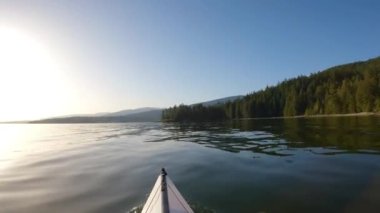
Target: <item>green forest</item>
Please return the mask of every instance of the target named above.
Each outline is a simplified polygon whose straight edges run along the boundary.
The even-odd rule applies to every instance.
[[[193,122],[204,121],[217,121],[231,119],[292,116],[307,115],[341,114],[367,112],[380,112],[380,57],[363,62],[357,62],[338,66],[306,76],[301,76],[284,81],[274,86],[269,86],[264,89],[247,94],[244,98],[231,102],[219,105],[205,107],[200,104],[188,106],[184,105],[174,106],[162,111],[162,121],[176,121],[180,122],[185,121]]]

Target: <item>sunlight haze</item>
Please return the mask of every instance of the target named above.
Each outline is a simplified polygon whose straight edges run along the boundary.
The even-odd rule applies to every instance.
[[[0,27],[0,68],[1,72],[0,81],[0,95],[2,98],[2,107],[0,120],[23,119],[32,119],[44,116],[52,115],[62,112],[63,108],[67,107],[70,85],[66,84],[58,59],[43,42],[39,41],[35,36],[14,28]]]

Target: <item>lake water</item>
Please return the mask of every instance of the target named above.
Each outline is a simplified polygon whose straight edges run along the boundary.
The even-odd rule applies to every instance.
[[[251,120],[221,123],[194,124],[136,123],[110,124],[4,124],[0,125],[0,212],[12,213],[17,212],[39,213],[50,212],[82,212],[86,213],[107,212],[124,213],[144,203],[162,166],[166,168],[171,178],[188,201],[198,209],[219,213],[286,212],[380,212],[380,117],[342,117],[337,118],[288,119],[270,120]]]

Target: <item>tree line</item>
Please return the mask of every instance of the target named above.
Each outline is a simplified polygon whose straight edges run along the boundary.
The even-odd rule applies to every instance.
[[[380,112],[380,57],[363,62],[359,62],[337,66],[329,69],[306,76],[300,76],[292,79],[286,80],[274,86],[269,86],[262,90],[250,93],[238,100],[219,105],[206,107],[201,105],[194,105],[190,106],[182,105],[171,107],[162,111],[162,121],[217,121],[221,120],[263,117],[275,117],[305,115],[334,114],[340,114],[366,112]]]

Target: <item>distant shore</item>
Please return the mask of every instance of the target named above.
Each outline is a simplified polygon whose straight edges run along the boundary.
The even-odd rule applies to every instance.
[[[252,120],[271,119],[285,119],[304,118],[312,118],[331,117],[346,117],[365,116],[380,116],[380,112],[359,112],[361,113],[356,113],[338,114],[327,114],[309,115],[305,115],[289,116],[271,117],[264,117],[248,118],[244,118],[238,120]]]
[[[236,120],[255,120],[274,119],[286,119],[307,118],[313,118],[334,117],[350,117],[361,116],[359,117],[366,116],[379,116],[380,118],[380,112],[362,112],[360,113],[337,114],[329,114],[309,115],[288,116],[276,117],[263,117],[249,118],[233,119]],[[13,122],[12,121],[8,122],[0,122],[0,124],[38,124],[38,122],[32,121],[17,121]],[[68,123],[63,123],[65,124],[86,123],[129,123],[127,122],[66,122]],[[44,124],[63,124],[62,122],[56,122],[50,121],[52,122],[41,122]],[[164,121],[159,121],[162,122],[166,122]]]

